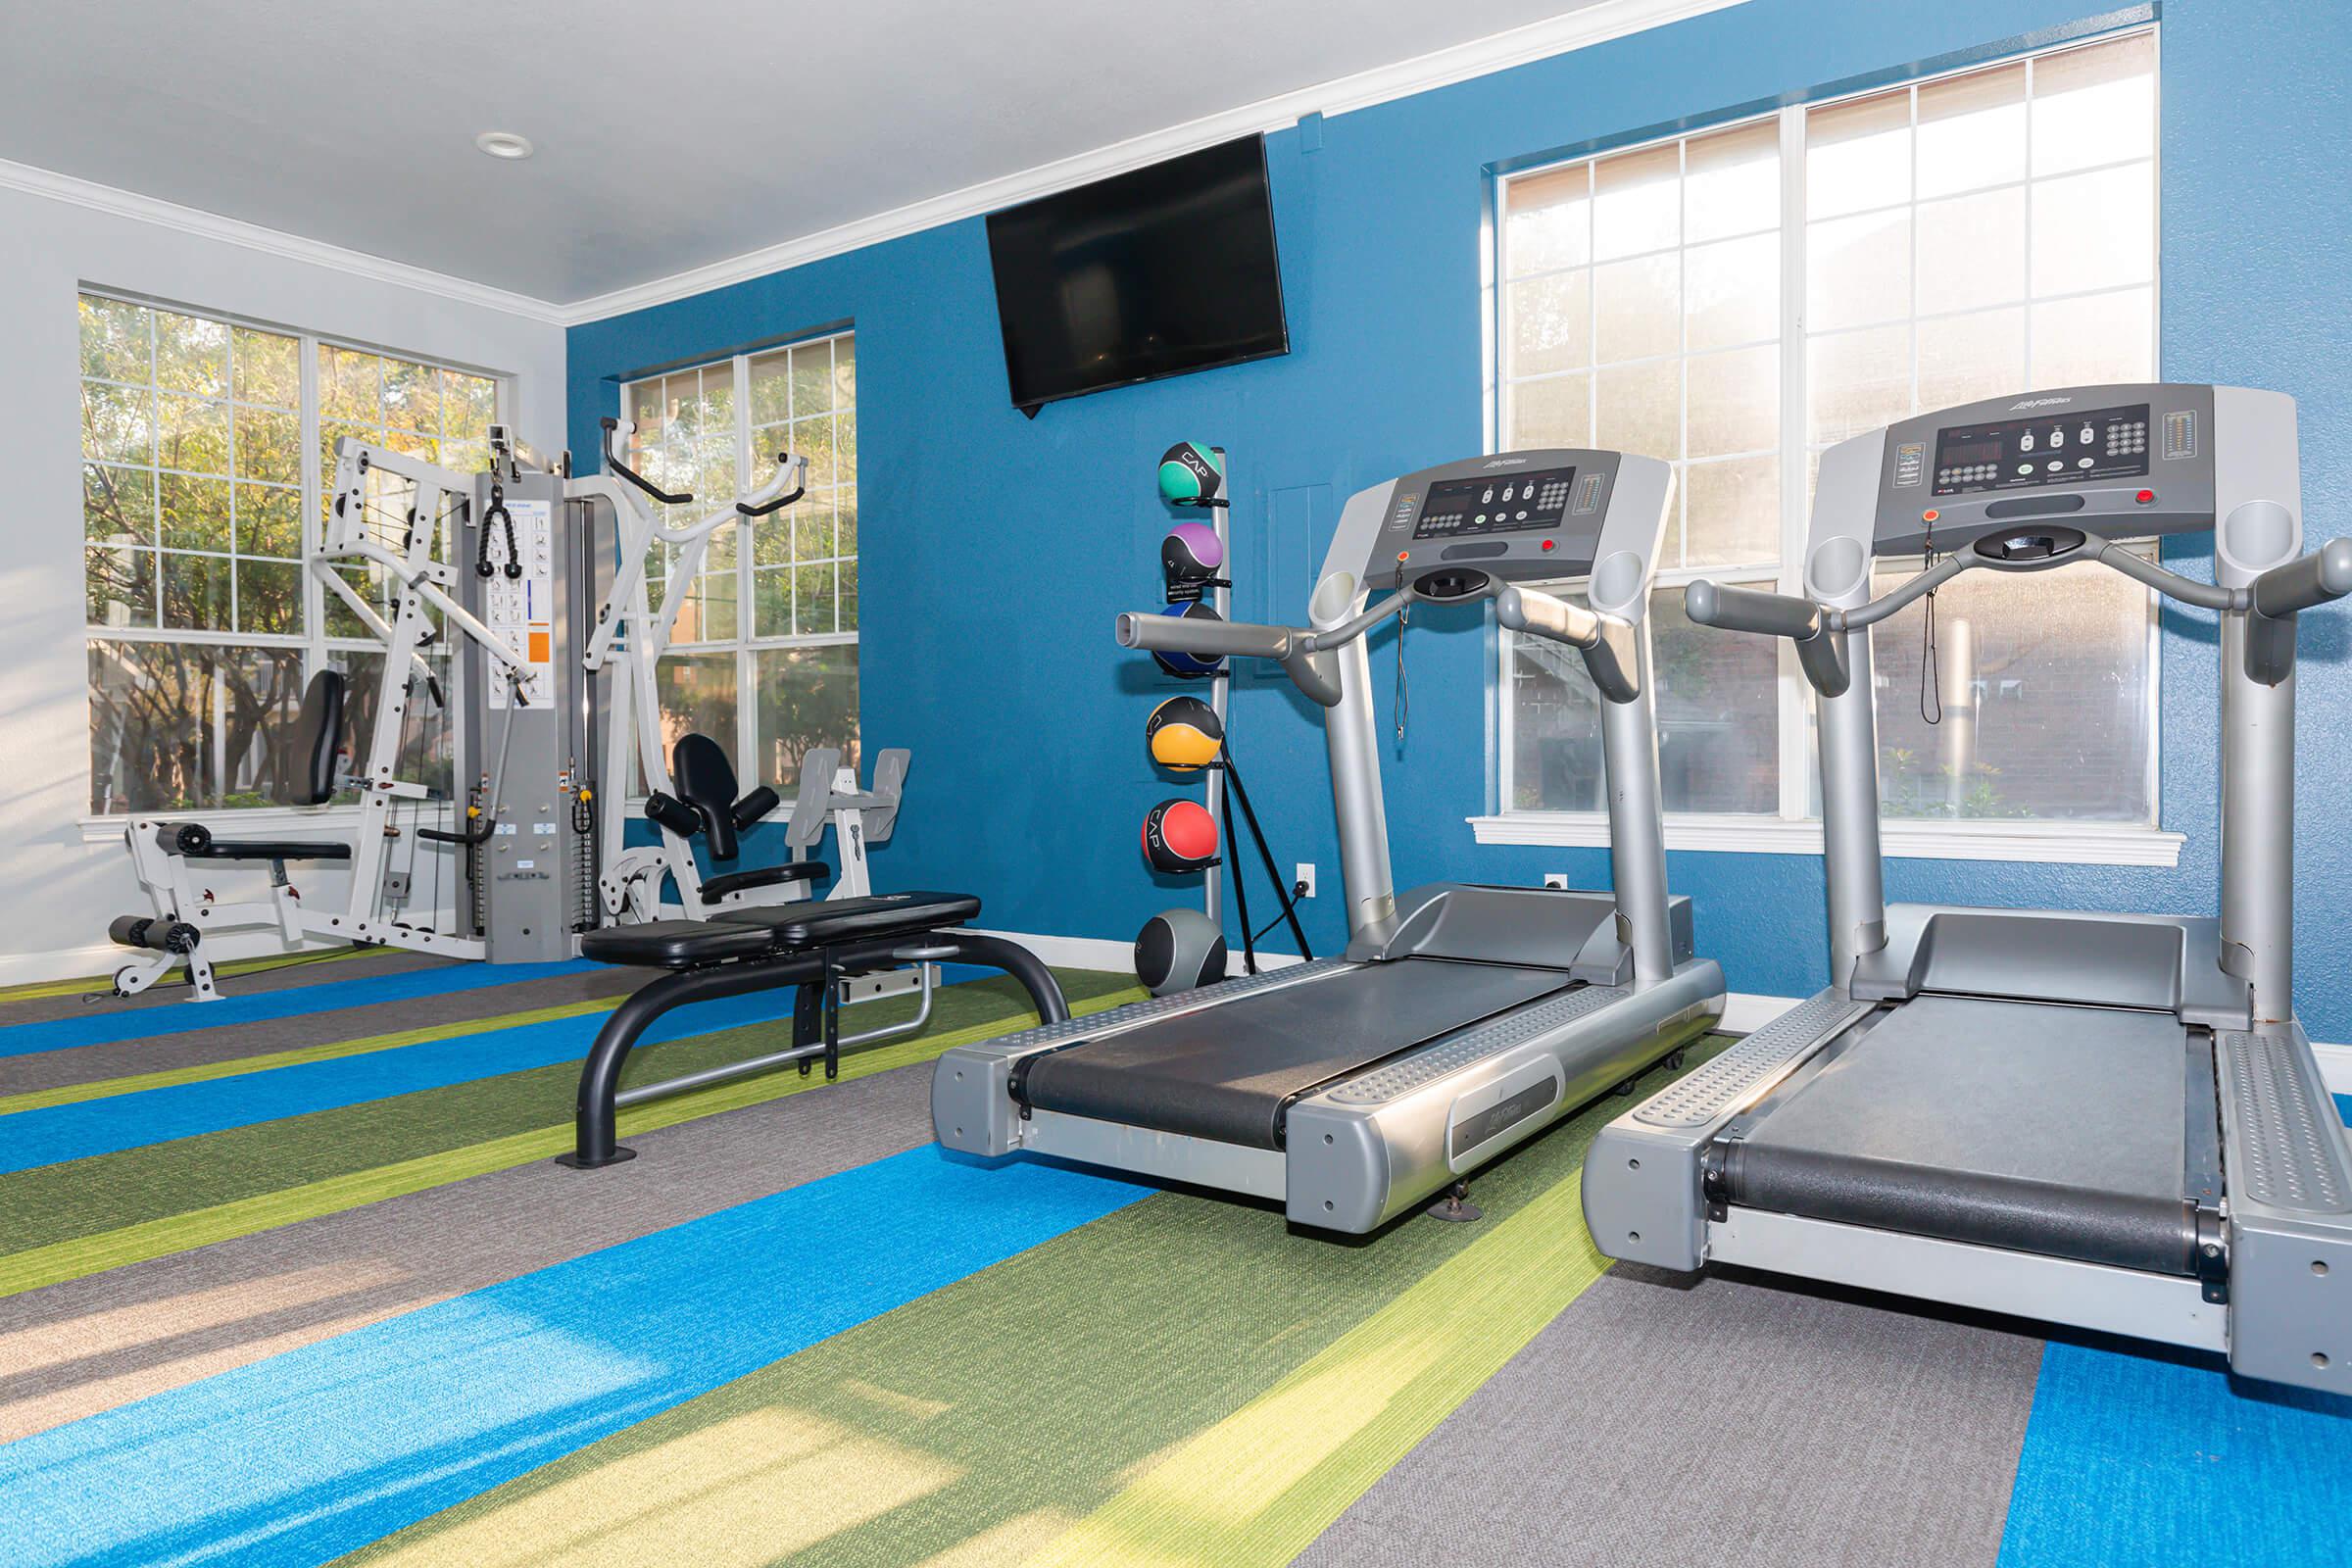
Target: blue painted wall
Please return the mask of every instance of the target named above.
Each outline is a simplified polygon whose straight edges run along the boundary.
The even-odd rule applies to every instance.
[[[908,811],[876,865],[884,885],[970,887],[1001,928],[1120,938],[1190,890],[1152,878],[1135,851],[1143,810],[1175,789],[1145,759],[1140,727],[1152,705],[1176,687],[1109,642],[1111,612],[1157,602],[1155,456],[1183,435],[1224,443],[1235,456],[1243,618],[1295,618],[1342,500],[1357,488],[1483,446],[1479,226],[1494,166],[1639,137],[2121,21],[2062,0],[1983,0],[1971,6],[1869,0],[1756,0],[1735,9],[1322,122],[1318,147],[1295,128],[1268,139],[1294,349],[1287,358],[1052,406],[1033,423],[1008,406],[982,222],[968,220],[572,331],[569,348],[571,446],[593,453],[596,417],[617,409],[617,378],[850,320],[859,336],[864,735],[915,749]],[[2334,499],[2352,491],[2352,6],[2177,0],[2162,9],[2164,374],[2280,388],[2300,399],[2309,532],[2352,529]],[[1475,612],[1421,615],[1409,636],[1410,737],[1388,748],[1387,792],[1398,884],[1447,877],[1533,882],[1549,868],[1605,886],[1602,853],[1475,846],[1463,818],[1488,808],[1485,688],[1492,637]],[[2215,675],[2210,627],[2181,616],[2165,624],[2162,823],[2189,836],[2178,870],[1891,860],[1891,898],[2210,912],[2216,881]],[[2340,615],[2309,616],[2302,689],[2299,994],[2315,1036],[2352,1041],[2352,942],[2334,911],[2350,882],[2344,782],[2352,756],[2352,669]],[[1676,853],[1670,876],[1697,902],[1698,937],[1739,990],[1792,995],[1818,988],[1827,956],[1817,858]],[[1279,677],[1239,683],[1234,736],[1278,856],[1320,863],[1328,892],[1308,907],[1312,940],[1337,946],[1342,923],[1320,725]],[[1395,647],[1385,635],[1373,649],[1384,711]]]

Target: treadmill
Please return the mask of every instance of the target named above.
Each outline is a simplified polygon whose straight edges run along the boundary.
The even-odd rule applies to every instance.
[[[2352,1394],[2352,1149],[2291,1004],[2294,672],[2297,613],[2352,592],[2352,539],[2303,555],[2295,408],[2285,395],[2201,384],[2087,386],[1949,408],[1846,441],[1824,454],[1798,598],[1693,582],[1686,595],[1691,619],[1714,627],[1789,637],[1818,696],[1832,985],[1604,1129],[1588,1159],[1582,1196],[1592,1235],[1608,1255],[1682,1271],[1721,1262],[2222,1352],[2241,1376]],[[1965,570],[2033,572],[2095,561],[2219,618],[2222,671],[2219,918],[1884,905],[1869,627]],[[2117,542],[2212,531],[2213,582],[2180,576]],[[1932,565],[1872,599],[1872,559],[1929,554]]]
[[[1717,963],[1692,957],[1690,901],[1667,894],[1652,704],[1648,595],[1673,485],[1668,464],[1600,450],[1535,450],[1463,460],[1378,484],[1348,501],[1299,628],[1122,613],[1115,628],[1122,647],[1274,661],[1324,713],[1350,937],[1344,956],[1267,971],[945,1053],[935,1070],[932,1119],[941,1144],[974,1155],[1046,1154],[1280,1202],[1291,1222],[1338,1232],[1367,1233],[1445,1189],[1446,1217],[1476,1217],[1462,1185],[1471,1171],[1677,1051],[1721,1017],[1725,986]],[[1611,841],[1612,894],[1440,883],[1396,894],[1392,877],[1365,637],[1410,604],[1492,600],[1499,620],[1581,666],[1598,689]],[[1588,575],[1587,605],[1521,584]]]

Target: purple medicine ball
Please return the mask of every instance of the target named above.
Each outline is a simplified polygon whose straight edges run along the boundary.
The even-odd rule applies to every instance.
[[[1200,522],[1186,521],[1175,525],[1163,540],[1161,553],[1164,571],[1174,581],[1198,581],[1215,576],[1225,560],[1224,547],[1213,527]]]

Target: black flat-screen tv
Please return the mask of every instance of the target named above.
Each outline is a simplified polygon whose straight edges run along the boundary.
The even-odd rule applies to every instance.
[[[1288,335],[1262,137],[1252,135],[993,214],[987,226],[1012,403],[1033,416],[1042,404],[1117,386],[1284,354]]]

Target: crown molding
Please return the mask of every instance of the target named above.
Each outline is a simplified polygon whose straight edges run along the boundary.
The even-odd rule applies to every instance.
[[[579,325],[740,283],[1137,169],[1241,136],[1283,128],[1313,113],[1332,118],[1744,3],[1740,0],[1599,0],[1582,10],[1239,107],[809,234],[557,308],[566,325]]]
[[[724,287],[1080,185],[1242,136],[1283,128],[1313,113],[1332,118],[1744,3],[1740,0],[1600,0],[1574,12],[1208,116],[810,234],[579,301],[556,303],[27,165],[0,160],[0,186],[550,324],[579,325]]]
[[[0,187],[69,204],[537,321],[557,325],[568,324],[566,307],[407,264],[23,164],[0,160]]]

